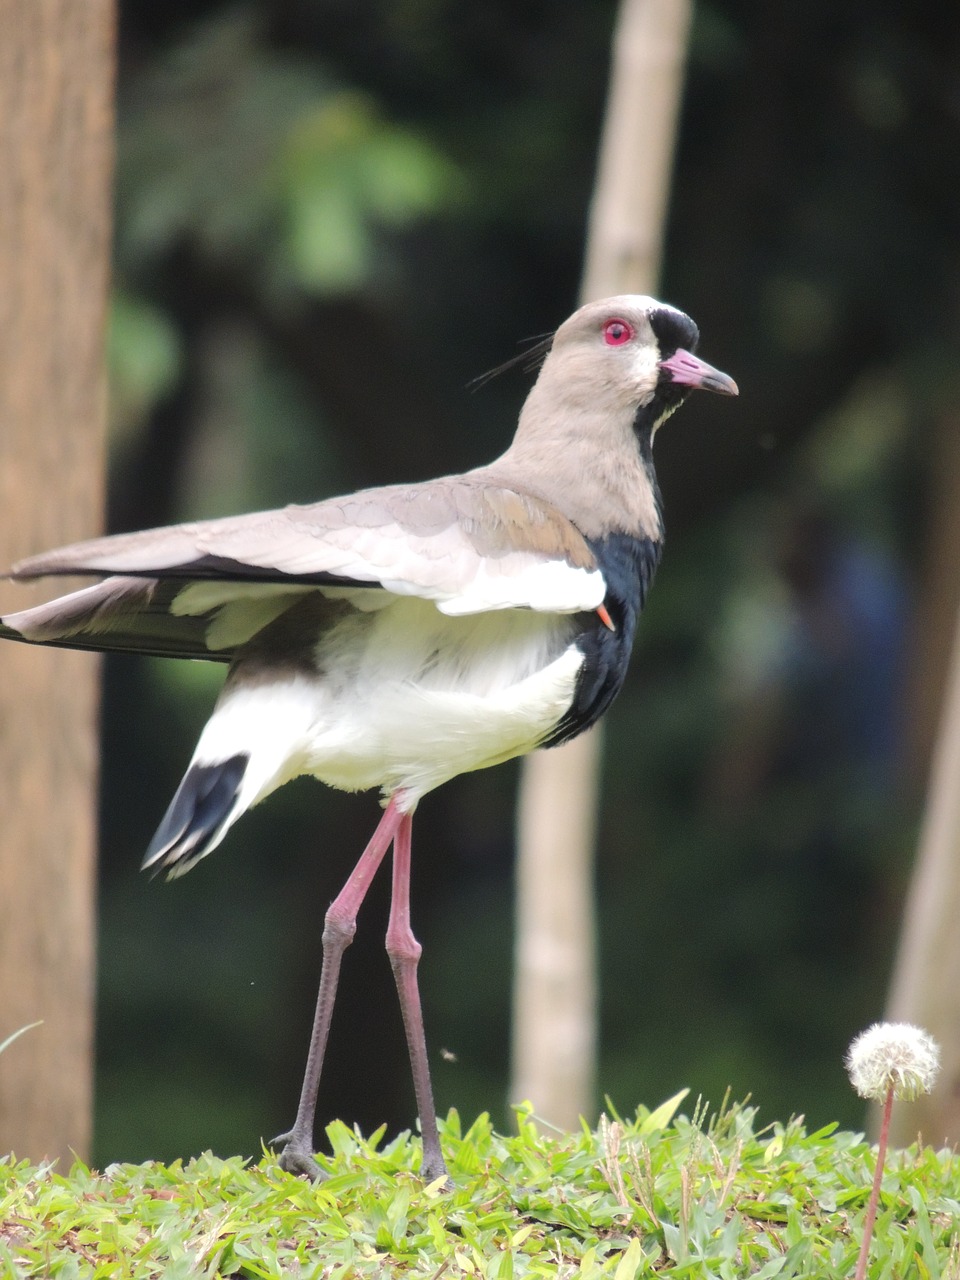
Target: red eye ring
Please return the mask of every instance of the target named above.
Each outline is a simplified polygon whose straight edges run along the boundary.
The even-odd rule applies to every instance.
[[[602,332],[605,343],[610,346],[620,346],[629,342],[634,336],[634,331],[631,325],[619,318],[611,318],[604,324]]]

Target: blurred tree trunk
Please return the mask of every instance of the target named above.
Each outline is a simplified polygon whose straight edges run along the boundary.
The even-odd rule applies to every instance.
[[[0,570],[25,553],[93,534],[100,526],[103,497],[105,395],[103,341],[110,243],[114,0],[0,0],[0,317]],[[3,889],[0,895],[0,1039],[26,1024],[43,1020],[0,1056],[0,1150],[35,1159],[87,1153],[91,1137],[94,974],[97,664],[91,657],[7,644],[0,653],[0,791],[3,819]],[[5,607],[21,608],[44,593],[7,588]]]
[[[531,1100],[538,1115],[559,1127],[576,1128],[580,1116],[592,1113],[595,1096],[597,1003],[593,875],[602,734],[596,729],[562,748],[533,754],[524,761],[519,797],[517,896],[517,946],[514,993],[511,1101]],[[588,238],[582,302],[624,292],[651,293],[656,287],[691,12],[690,0],[623,0],[614,41],[612,77]]]
[[[942,718],[944,694],[948,681],[957,611],[960,606],[960,413],[955,410],[940,413],[935,428],[929,471],[930,515],[909,666],[910,676],[906,702],[906,733],[904,771],[914,794],[921,794],[926,782]]]
[[[919,1132],[934,1145],[954,1145],[960,1138],[960,1021],[957,1011],[960,983],[960,771],[960,594],[957,575],[960,540],[960,435],[955,414],[947,414],[939,426],[940,446],[933,477],[936,489],[925,585],[921,604],[910,706],[913,718],[912,765],[928,773],[926,809],[906,907],[886,1016],[891,1020],[913,1022],[930,1032],[942,1046],[942,1070],[934,1093],[893,1114],[892,1140],[907,1145]]]

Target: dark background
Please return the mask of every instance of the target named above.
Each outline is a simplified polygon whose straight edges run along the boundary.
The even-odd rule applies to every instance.
[[[738,379],[738,402],[696,397],[657,439],[669,541],[625,690],[609,716],[597,871],[603,996],[599,1086],[621,1110],[658,1102],[684,1085],[714,1102],[751,1093],[765,1121],[804,1112],[812,1125],[863,1120],[840,1063],[852,1035],[881,1013],[922,800],[922,782],[956,596],[958,550],[941,517],[956,501],[960,36],[954,5],[721,0],[696,6],[660,293],[698,320],[704,357]],[[110,530],[305,500],[368,484],[424,477],[487,462],[507,444],[530,377],[516,370],[471,393],[467,383],[561,321],[575,307],[616,11],[611,0],[455,4],[445,0],[249,0],[229,3],[121,2]],[[204,1149],[257,1154],[260,1139],[289,1126],[294,1112],[319,969],[321,917],[374,826],[378,802],[296,782],[245,818],[214,856],[173,885],[141,878],[136,866],[187,761],[222,676],[220,667],[117,659],[106,665],[96,1160],[171,1158]],[[414,926],[425,948],[421,974],[438,1105],[510,1124],[507,1088],[515,766],[459,779],[420,805],[415,838]],[[415,1112],[383,939],[386,882],[373,891],[345,966],[319,1118],[407,1127]]]

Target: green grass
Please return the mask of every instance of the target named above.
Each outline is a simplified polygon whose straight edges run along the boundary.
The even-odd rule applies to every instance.
[[[382,1131],[366,1140],[339,1123],[329,1127],[329,1181],[313,1186],[283,1173],[269,1154],[256,1165],[206,1154],[185,1164],[113,1165],[98,1173],[77,1162],[68,1173],[8,1160],[0,1162],[0,1274],[12,1277],[298,1277],[337,1280],[359,1277],[608,1277],[619,1280],[654,1274],[675,1277],[846,1277],[854,1270],[875,1155],[860,1135],[828,1128],[808,1135],[799,1120],[755,1132],[753,1109],[733,1106],[708,1120],[701,1109],[691,1119],[677,1113],[683,1093],[651,1112],[641,1107],[633,1120],[603,1119],[598,1131],[556,1136],[539,1132],[528,1111],[518,1111],[518,1136],[502,1137],[483,1115],[464,1133],[454,1112],[443,1125],[443,1144],[454,1186],[423,1185],[416,1176],[420,1143],[406,1133],[384,1145]],[[960,1157],[912,1147],[889,1157],[868,1275],[875,1280],[957,1280],[960,1275]]]

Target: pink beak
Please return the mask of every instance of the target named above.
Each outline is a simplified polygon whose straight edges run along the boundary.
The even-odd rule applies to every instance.
[[[684,349],[677,349],[674,354],[660,363],[660,368],[673,383],[714,392],[725,395],[738,395],[738,387],[732,378],[716,369]]]

